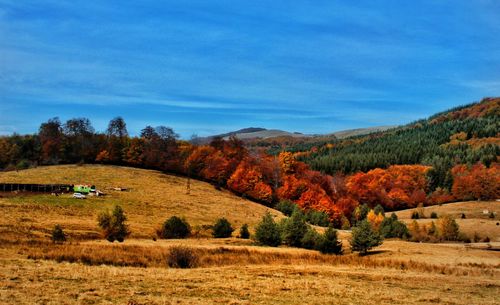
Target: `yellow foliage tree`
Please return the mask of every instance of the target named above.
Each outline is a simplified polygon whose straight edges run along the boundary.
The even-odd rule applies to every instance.
[[[367,215],[367,219],[372,227],[373,230],[378,231],[379,231],[380,227],[381,224],[384,219],[384,215],[381,214],[383,213],[376,214],[372,208]]]
[[[281,168],[283,173],[288,174],[290,174],[294,172],[296,162],[295,158],[291,152],[283,152],[279,154],[279,160]]]

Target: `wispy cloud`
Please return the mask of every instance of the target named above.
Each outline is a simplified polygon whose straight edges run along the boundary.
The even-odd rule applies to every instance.
[[[243,127],[247,124],[316,133],[371,124],[397,124],[422,117],[470,98],[475,99],[498,92],[500,74],[500,42],[497,37],[500,24],[494,14],[498,9],[498,2],[485,0],[444,2],[426,0],[419,3],[318,1],[313,4],[303,1],[253,1],[249,2],[211,1],[168,2],[142,1],[138,3],[113,3],[97,1],[22,1],[0,0],[0,106],[15,104],[7,116],[0,116],[0,124],[22,132],[35,131],[38,123],[28,119],[23,111],[38,104],[40,117],[87,115],[99,125],[116,114],[128,117],[131,122],[163,121],[187,135],[201,129],[206,131]],[[80,113],[74,109],[81,105],[100,108],[101,113]]]

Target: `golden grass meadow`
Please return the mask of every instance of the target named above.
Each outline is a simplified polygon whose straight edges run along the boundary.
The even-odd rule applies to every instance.
[[[278,218],[284,217],[281,213],[215,188],[207,183],[191,180],[191,193],[186,195],[186,179],[154,171],[112,166],[66,165],[0,173],[0,182],[39,183],[92,183],[105,192],[106,196],[77,200],[66,194],[56,197],[49,194],[32,194],[2,195],[0,202],[0,303],[5,304],[498,304],[500,292],[500,252],[488,250],[499,246],[499,226],[481,212],[486,209],[499,213],[499,202],[466,202],[426,208],[426,213],[466,214],[468,218],[456,220],[466,233],[477,231],[490,237],[491,243],[466,244],[458,243],[437,244],[415,243],[398,240],[387,240],[369,255],[363,257],[349,251],[349,231],[338,231],[345,250],[342,256],[323,255],[316,251],[284,247],[275,248],[256,246],[252,241],[236,238],[237,232],[242,224],[249,223],[251,233],[267,210]],[[124,208],[132,234],[124,243],[110,243],[102,239],[96,220],[98,213],[118,204]],[[154,240],[156,229],[171,215],[184,216],[193,226],[195,237],[183,240]],[[179,246],[190,248],[199,258],[196,268],[180,269],[167,267],[166,257],[171,248]],[[206,227],[220,217],[226,217],[236,229],[231,238],[211,239]],[[60,224],[68,235],[68,241],[61,245],[50,242],[50,233],[55,224]],[[403,221],[410,221],[411,211],[402,211],[397,214]],[[112,187],[125,187],[126,191],[113,191]]]

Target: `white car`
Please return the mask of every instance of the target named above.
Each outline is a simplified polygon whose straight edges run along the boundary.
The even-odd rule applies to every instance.
[[[73,198],[80,199],[86,199],[86,196],[80,193],[74,193],[73,196]]]

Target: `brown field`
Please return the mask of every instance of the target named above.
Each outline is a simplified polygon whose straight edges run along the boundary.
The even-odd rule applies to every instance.
[[[193,180],[191,195],[185,195],[185,179],[145,170],[105,166],[54,166],[16,172],[0,173],[0,182],[78,183],[83,182],[92,183],[109,194],[105,197],[76,200],[68,196],[32,195],[11,196],[0,199],[0,304],[497,304],[500,293],[500,252],[486,250],[463,244],[425,244],[388,240],[366,257],[351,253],[348,248],[349,231],[340,231],[346,253],[341,256],[323,255],[315,251],[283,247],[273,248],[255,246],[251,240],[206,238],[206,232],[185,240],[152,240],[155,229],[170,215],[183,215],[194,226],[210,225],[217,217],[226,216],[237,228],[244,223],[254,226],[268,209],[225,192],[218,191],[208,184]],[[96,216],[100,211],[111,208],[115,204],[123,205],[133,235],[122,244],[103,241],[96,226]],[[171,246],[185,246],[198,258],[197,267],[192,269],[168,268],[167,259]],[[62,245],[52,244],[47,236],[56,223],[60,223],[69,236],[69,241]],[[469,208],[466,220],[492,221],[478,216],[474,205],[495,203],[462,203]],[[130,188],[128,192],[117,192],[106,189],[118,186]],[[446,208],[451,215],[455,208],[444,205],[436,208]],[[400,217],[406,215],[410,211],[402,211]],[[280,213],[273,211],[277,217],[283,217]]]
[[[438,216],[446,214],[453,216],[459,226],[460,231],[471,237],[475,234],[478,234],[481,238],[487,237],[493,242],[500,242],[500,201],[471,201],[467,202],[462,202],[424,207],[424,214],[426,218],[417,220],[418,223],[423,224],[428,224],[436,219],[430,219],[431,212],[435,212]],[[410,209],[396,212],[397,217],[406,223],[411,223],[411,213],[417,209]],[[494,212],[495,218],[493,219],[489,218],[489,212]],[[460,218],[462,214],[465,214],[465,219]],[[482,211],[489,211],[486,214]]]

